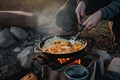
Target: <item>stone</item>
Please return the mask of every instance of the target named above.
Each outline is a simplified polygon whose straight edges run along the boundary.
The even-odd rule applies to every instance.
[[[30,68],[31,66],[32,61],[33,59],[36,55],[34,52],[33,47],[28,46],[28,47],[25,48],[22,52],[17,55],[17,58],[20,62],[22,67],[26,68]]]
[[[108,60],[112,59],[110,55],[107,51],[103,50],[97,50],[97,52],[103,60]]]
[[[8,72],[8,65],[6,65],[0,68],[0,72],[3,74],[7,72]]]
[[[2,26],[0,26],[0,29],[4,27]]]
[[[21,48],[19,47],[17,47],[13,49],[14,50],[12,51],[16,53],[21,52]]]
[[[28,45],[28,41],[27,40],[22,42],[24,43],[20,46],[22,47],[26,47]]]
[[[4,30],[0,32],[0,47],[3,48],[9,47],[13,45],[17,42],[13,36],[10,32],[11,31],[7,28],[5,29]]]
[[[37,21],[36,23],[37,20],[36,15],[35,17],[34,13],[27,12],[21,11],[0,11],[0,22],[1,26],[8,27],[15,26],[23,28],[31,29],[31,30],[35,28],[36,26]]]
[[[0,55],[0,67],[3,66],[4,62],[3,57],[4,56]]]
[[[24,29],[16,27],[11,27],[10,30],[11,33],[17,38],[21,40],[24,40],[28,38],[28,34]]]
[[[112,71],[118,73],[120,76],[120,58],[118,57],[114,57],[116,58],[113,58],[108,67],[108,71]]]

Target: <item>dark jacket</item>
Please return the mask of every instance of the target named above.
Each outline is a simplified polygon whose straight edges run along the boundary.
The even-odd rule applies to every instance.
[[[87,7],[89,4],[96,4],[97,5],[98,3],[98,7],[100,3],[103,7],[101,7],[102,15],[102,19],[109,19],[113,17],[118,14],[120,14],[120,0],[81,0],[85,2],[85,3]]]

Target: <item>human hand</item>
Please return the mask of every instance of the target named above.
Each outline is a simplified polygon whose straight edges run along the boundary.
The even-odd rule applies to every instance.
[[[85,28],[83,29],[92,29],[90,28],[95,27],[101,18],[102,17],[102,13],[101,10],[99,10],[90,16],[88,18],[84,23],[83,21],[83,25],[85,25]]]
[[[77,16],[78,22],[79,24],[80,22],[80,16],[85,16],[85,12],[86,6],[84,2],[82,1],[80,1],[77,7],[75,12]]]

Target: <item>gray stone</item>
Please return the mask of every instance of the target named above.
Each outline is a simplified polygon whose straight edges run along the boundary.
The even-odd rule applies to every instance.
[[[120,58],[116,57],[114,58],[113,58],[108,67],[108,71],[113,71],[118,73],[119,75],[120,73]]]
[[[103,50],[97,50],[97,52],[100,56],[101,58],[105,60],[110,59],[112,59],[110,55],[107,51]]]
[[[22,45],[20,46],[22,47],[26,47],[28,45],[28,41],[24,41]]]
[[[4,56],[0,55],[0,67],[3,66],[4,62],[3,57]]]
[[[3,74],[7,72],[8,72],[8,65],[6,65],[0,68],[0,72]]]
[[[30,68],[31,67],[31,63],[34,57],[36,56],[34,52],[32,51],[34,51],[33,48],[34,47],[26,47],[22,52],[17,55],[17,57],[20,62],[22,67],[26,68]]]
[[[0,47],[3,48],[9,47],[16,43],[16,41],[13,36],[10,32],[8,28],[4,29],[4,30],[0,32]]]
[[[34,44],[33,40],[32,42],[29,42],[28,45],[34,45]]]
[[[2,26],[0,26],[0,29],[4,27]]]
[[[17,47],[13,49],[13,52],[17,52],[15,53],[21,52],[21,48],[19,47]]]
[[[16,37],[21,40],[27,39],[28,37],[28,33],[24,30],[21,28],[15,27],[11,27],[10,30],[11,33]]]

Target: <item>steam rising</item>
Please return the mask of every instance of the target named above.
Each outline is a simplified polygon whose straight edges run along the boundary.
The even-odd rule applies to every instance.
[[[52,4],[48,7],[44,8],[41,12],[37,12],[37,19],[38,17],[37,22],[38,29],[36,29],[40,31],[38,32],[41,32],[41,36],[43,37],[48,36],[54,34],[61,34],[62,30],[61,28],[57,27],[57,25],[55,23],[55,16],[57,11],[61,5],[59,3],[55,2],[51,3]]]
[[[37,16],[37,25],[35,27],[37,26],[39,28],[37,29],[41,34],[43,36],[48,34],[52,35],[50,34],[56,34],[61,32],[61,29],[56,26],[55,21],[55,14],[60,7],[61,6],[63,5],[66,0],[10,0],[10,3],[9,0],[0,0],[0,10],[7,10],[12,11],[10,10],[14,11],[18,10],[17,11],[34,12],[35,12]],[[36,22],[36,19],[35,20]]]

